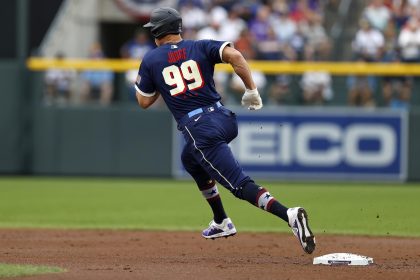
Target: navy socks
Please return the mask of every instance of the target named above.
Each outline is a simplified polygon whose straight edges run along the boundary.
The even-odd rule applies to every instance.
[[[288,219],[287,212],[288,208],[283,205],[274,198],[266,189],[255,184],[254,182],[250,181],[245,184],[234,192],[234,195],[239,198],[247,201],[255,206],[260,208],[277,216],[283,220],[288,223]],[[216,185],[214,180],[210,180],[207,185],[199,187],[202,194],[209,204],[213,212],[214,216],[214,221],[219,224],[227,217]]]
[[[209,204],[213,212],[214,216],[214,220],[217,224],[221,224],[224,219],[227,218],[218,190],[214,180],[210,180],[206,186],[199,187],[202,194]]]

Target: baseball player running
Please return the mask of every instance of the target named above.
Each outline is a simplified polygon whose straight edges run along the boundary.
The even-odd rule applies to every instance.
[[[203,237],[209,239],[232,236],[236,234],[236,229],[231,219],[226,215],[216,183],[217,182],[229,190],[233,195],[277,216],[288,223],[306,253],[311,254],[315,248],[315,238],[309,227],[307,212],[301,207],[287,208],[274,198],[265,188],[258,185],[244,173],[241,167],[235,159],[228,145],[238,134],[236,115],[222,104],[220,95],[216,91],[213,79],[214,67],[216,63],[229,63],[243,82],[246,88],[241,104],[251,110],[259,110],[263,106],[261,98],[254,82],[248,65],[241,53],[233,48],[232,43],[210,40],[183,40],[181,36],[182,28],[182,18],[175,9],[166,7],[152,10],[150,22],[143,26],[149,28],[157,47],[146,54],[140,66],[135,86],[137,99],[140,106],[145,109],[151,106],[161,95],[177,122],[179,130],[183,133],[186,143],[181,156],[184,167],[193,178],[213,211],[214,216],[208,227],[202,233]]]

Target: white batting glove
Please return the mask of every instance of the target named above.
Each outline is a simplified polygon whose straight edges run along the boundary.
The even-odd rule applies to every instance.
[[[257,89],[258,88],[256,88],[252,90],[246,89],[244,94],[243,95],[242,100],[241,102],[242,106],[248,107],[249,110],[258,110],[262,108],[263,107],[262,100]]]

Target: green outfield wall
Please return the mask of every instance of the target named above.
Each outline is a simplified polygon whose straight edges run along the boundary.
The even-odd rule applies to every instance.
[[[168,112],[152,111],[145,112],[134,106],[115,106],[107,108],[81,107],[77,108],[58,108],[50,107],[37,109],[34,122],[33,151],[33,158],[32,171],[36,174],[69,175],[122,176],[170,176],[172,152],[171,142],[172,134],[172,119]]]
[[[23,151],[24,139],[23,129],[24,123],[24,112],[22,112],[24,104],[20,89],[22,85],[20,80],[21,72],[18,63],[11,61],[9,62],[1,62],[0,65],[0,173],[19,173],[22,169],[24,153]]]
[[[408,158],[408,179],[411,181],[420,181],[420,110],[414,110],[410,113],[409,124],[409,137]],[[416,94],[419,95],[420,91]]]

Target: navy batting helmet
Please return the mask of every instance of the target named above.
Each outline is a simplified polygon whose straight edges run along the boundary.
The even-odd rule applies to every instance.
[[[168,34],[180,34],[182,31],[182,19],[178,11],[172,8],[168,7],[163,7],[161,8],[157,8],[152,11],[150,19],[150,22],[144,25],[144,27],[151,28],[151,33],[154,38],[160,38]]]

